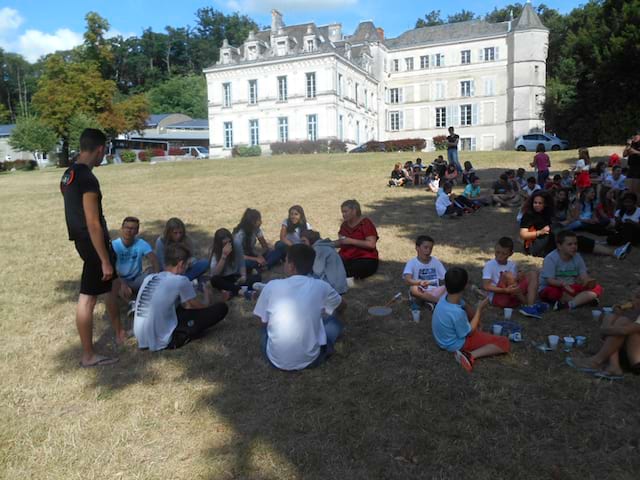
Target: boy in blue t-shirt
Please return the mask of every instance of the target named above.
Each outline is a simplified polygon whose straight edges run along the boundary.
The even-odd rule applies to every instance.
[[[127,217],[122,221],[121,233],[121,237],[115,240],[112,244],[114,250],[117,256],[116,269],[119,277],[117,281],[117,291],[124,300],[130,301],[135,293],[139,290],[145,277],[150,273],[156,273],[160,271],[159,263],[150,245],[144,240],[136,237],[139,231],[139,219],[135,217]],[[144,272],[142,268],[142,261],[144,257],[148,257],[152,266],[152,272]]]
[[[432,319],[432,330],[434,338],[440,348],[455,353],[455,359],[467,372],[471,373],[476,358],[501,354],[509,352],[510,345],[507,337],[494,335],[483,332],[479,329],[482,311],[488,305],[488,299],[484,299],[478,306],[475,311],[463,301],[462,296],[468,282],[468,274],[464,268],[455,267],[448,270],[445,276],[446,295],[442,296],[435,308]]]

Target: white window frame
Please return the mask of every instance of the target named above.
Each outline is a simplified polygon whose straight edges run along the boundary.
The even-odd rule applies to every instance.
[[[307,122],[307,139],[311,141],[316,141],[318,137],[318,114],[311,114],[306,116]]]
[[[337,94],[339,98],[343,98],[344,93],[343,80],[343,75],[339,73],[337,75]]]
[[[447,111],[446,107],[436,107],[435,110],[435,127],[438,128],[447,128]]]
[[[461,80],[460,83],[460,96],[463,97],[470,97],[474,96],[474,81],[470,79],[465,79],[467,80]]]
[[[287,142],[289,138],[288,117],[278,117],[278,138],[279,142]]]
[[[402,99],[402,92],[401,88],[390,88],[389,91],[389,103],[392,104],[397,104],[401,103]]]
[[[397,59],[393,59],[392,62],[392,72],[399,72],[399,60]]]
[[[472,104],[463,104],[459,106],[459,122],[460,126],[471,126],[473,123],[473,108]]]
[[[420,56],[420,68],[423,69],[428,69],[429,67],[429,56],[427,55],[424,55]]]
[[[467,49],[461,51],[461,64],[463,65],[467,65],[471,63],[471,50]]]
[[[444,65],[444,54],[438,53],[437,53],[433,55],[433,67],[443,67]]]
[[[287,77],[286,75],[284,76],[279,76],[277,77],[278,85],[278,101],[282,102],[286,102],[288,98],[288,84]]]
[[[258,83],[257,79],[253,79],[248,81],[249,98],[249,102],[247,102],[251,105],[257,105],[258,103]]]
[[[483,61],[487,62],[490,61],[495,61],[496,59],[496,47],[484,47],[483,50]]]
[[[222,84],[223,90],[223,108],[230,108],[232,104],[232,97],[231,84],[230,82],[226,82]]]
[[[250,119],[249,122],[249,146],[259,146],[259,119]]]
[[[312,99],[316,98],[317,94],[316,83],[316,72],[308,72],[305,74],[306,82],[306,99]]]
[[[225,149],[230,149],[234,147],[233,138],[233,122],[229,121],[223,123],[223,135],[224,141],[223,141]]]
[[[414,61],[413,57],[407,57],[403,60],[405,60],[405,70],[408,71],[413,71],[414,69]]]
[[[398,111],[390,111],[389,114],[389,130],[392,131],[398,131],[402,130],[402,112]]]
[[[466,136],[462,137],[463,136],[460,137],[459,146],[461,151],[476,151],[477,147],[476,141],[476,137],[474,136]]]

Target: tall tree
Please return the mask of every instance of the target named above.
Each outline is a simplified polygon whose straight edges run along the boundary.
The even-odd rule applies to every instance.
[[[174,77],[159,85],[151,89],[147,93],[152,113],[163,113],[178,112],[186,114],[196,118],[207,118],[207,99],[206,82],[203,76],[198,76],[192,75],[183,77]]]
[[[455,23],[469,21],[473,20],[476,18],[475,14],[471,11],[463,9],[461,11],[447,17],[447,23]]]
[[[111,43],[104,37],[110,28],[110,23],[96,12],[88,12],[85,17],[86,27],[84,34],[83,54],[84,60],[97,64],[102,74],[103,78],[109,78],[113,73],[112,65],[114,58],[111,48]]]
[[[16,126],[13,130],[9,139],[9,144],[15,151],[23,151],[32,153],[34,161],[39,162],[39,154],[51,152],[55,147],[58,138],[56,134],[46,123],[33,115],[17,117]]]
[[[419,28],[426,27],[435,26],[444,24],[444,20],[441,17],[441,10],[433,10],[426,14],[425,14],[424,18],[419,18],[416,22],[415,28]]]

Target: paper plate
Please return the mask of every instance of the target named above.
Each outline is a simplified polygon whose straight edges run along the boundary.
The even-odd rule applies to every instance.
[[[368,309],[368,313],[373,316],[384,317],[382,316],[387,316],[391,314],[392,310],[390,307],[382,306],[373,306]]]

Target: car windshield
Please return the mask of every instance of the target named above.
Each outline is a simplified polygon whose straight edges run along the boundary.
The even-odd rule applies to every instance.
[[[203,147],[199,146],[201,147],[196,147],[196,148],[200,153],[204,154],[208,154],[208,149],[205,147]]]

